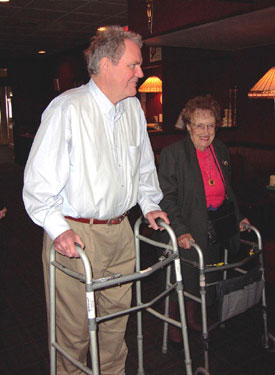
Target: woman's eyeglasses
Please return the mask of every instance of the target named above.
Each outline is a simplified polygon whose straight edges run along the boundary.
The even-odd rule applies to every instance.
[[[191,122],[192,127],[196,130],[198,131],[202,131],[206,129],[210,131],[214,131],[216,127],[216,125],[214,124],[192,124]]]

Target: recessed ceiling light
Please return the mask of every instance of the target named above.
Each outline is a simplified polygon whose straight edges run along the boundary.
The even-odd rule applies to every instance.
[[[0,0],[0,2],[4,2],[3,3],[5,2],[9,2],[11,0]]]
[[[39,54],[46,54],[46,50],[40,50],[36,52]]]
[[[104,31],[107,29],[105,28],[107,27],[103,26],[96,29],[99,31]]]

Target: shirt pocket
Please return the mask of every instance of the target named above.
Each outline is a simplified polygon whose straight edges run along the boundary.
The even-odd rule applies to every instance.
[[[128,146],[129,163],[131,171],[130,171],[132,176],[135,176],[137,173],[139,169],[140,159],[140,146]]]

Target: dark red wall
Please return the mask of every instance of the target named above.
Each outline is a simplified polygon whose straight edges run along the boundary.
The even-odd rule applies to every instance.
[[[273,0],[261,0],[251,1],[250,3],[213,0],[194,0],[190,1],[186,0],[153,0],[153,35],[165,33],[169,31],[204,23],[218,20],[224,18],[252,11],[269,6],[274,5]],[[147,24],[146,7],[146,0],[128,0],[129,28],[139,33],[145,37],[150,35]]]
[[[217,97],[223,107],[227,101],[228,89],[237,87],[238,91],[237,102],[237,128],[222,130],[220,136],[230,140],[236,140],[275,144],[275,132],[273,101],[264,99],[248,99],[247,92],[270,67],[274,66],[275,46],[250,49],[235,52],[224,52],[179,48],[162,47],[162,61],[156,70],[161,71],[163,82],[163,112],[164,130],[169,133],[173,132],[175,122],[182,107],[189,98],[198,95],[210,93]],[[242,2],[211,0],[153,0],[153,35],[157,35],[203,23],[210,22],[232,16],[246,13],[274,5],[274,0],[258,0],[247,2]],[[150,34],[148,29],[145,0],[128,0],[129,10],[129,28],[139,33],[146,39]],[[149,64],[145,54],[144,64],[148,68]],[[154,74],[154,69],[150,69],[150,74]]]
[[[274,105],[273,100],[263,99],[250,99],[247,95],[248,91],[269,68],[274,65],[275,45],[270,47],[251,49],[229,53],[179,48],[163,48],[162,72],[163,78],[163,106],[164,130],[171,132],[182,107],[187,100],[192,97],[209,93],[216,97],[224,108],[226,102],[229,88],[237,87],[238,91],[237,98],[237,128],[222,130],[223,137],[234,140],[271,144],[275,144],[275,130]]]
[[[162,61],[146,67],[144,80],[149,75],[155,74],[161,77],[163,81],[163,114],[164,128],[167,133],[173,132],[175,122],[182,107],[189,98],[199,94],[213,93],[223,106],[226,96],[227,89],[237,86],[238,90],[238,127],[234,129],[228,129],[220,131],[220,136],[226,140],[233,141],[244,141],[271,145],[275,145],[275,129],[274,104],[272,100],[262,99],[251,99],[247,98],[247,92],[270,67],[274,66],[275,46],[271,46],[228,53],[180,48],[163,48],[162,55]],[[26,61],[9,62],[8,66],[10,74],[9,80],[14,92],[15,133],[19,134],[26,131],[34,133],[39,125],[42,112],[52,98],[58,94],[54,89],[53,80],[58,77],[61,91],[87,82],[88,77],[83,60],[82,51],[80,49],[56,57],[37,59]]]

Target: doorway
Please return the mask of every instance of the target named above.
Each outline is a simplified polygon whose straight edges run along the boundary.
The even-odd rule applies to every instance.
[[[8,86],[0,86],[0,145],[7,145],[12,148],[14,144],[13,139],[13,122],[12,101],[12,97],[13,97],[11,88]]]

